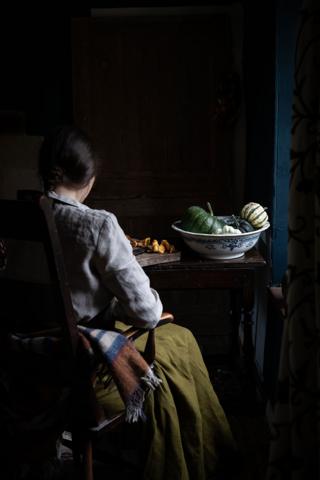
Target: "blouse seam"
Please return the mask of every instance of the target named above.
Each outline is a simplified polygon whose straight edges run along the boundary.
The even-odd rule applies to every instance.
[[[98,236],[97,241],[94,252],[94,254],[96,254],[98,249],[99,241],[100,243],[101,232],[106,223],[110,220],[110,216],[106,217],[108,218],[104,218],[103,222],[100,228]],[[114,275],[116,271],[117,272],[120,272],[128,267],[128,265],[134,261],[134,256],[127,264],[122,267],[110,272],[104,272],[109,276]]]

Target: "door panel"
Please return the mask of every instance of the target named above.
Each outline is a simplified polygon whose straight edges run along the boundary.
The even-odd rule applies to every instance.
[[[215,123],[214,116],[219,84],[234,68],[231,25],[229,15],[221,13],[210,15],[108,19],[75,19],[73,25],[73,77],[75,122],[90,134],[99,150],[101,158],[100,174],[88,201],[91,207],[107,209],[115,213],[126,232],[134,236],[172,236],[171,223],[180,217],[187,207],[195,204],[205,207],[207,201],[211,202],[217,214],[235,213],[233,169],[234,159],[234,127],[223,128]]]

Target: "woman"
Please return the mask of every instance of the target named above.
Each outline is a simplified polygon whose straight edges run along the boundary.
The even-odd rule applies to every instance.
[[[162,313],[162,305],[158,293],[150,287],[148,278],[134,257],[130,243],[113,214],[103,210],[94,210],[83,204],[93,185],[97,172],[97,159],[91,143],[85,133],[74,127],[67,126],[56,129],[44,139],[39,156],[39,172],[47,195],[54,200],[54,213],[64,252],[73,305],[79,322],[84,325],[96,325],[114,318],[128,324],[150,328],[156,325]],[[153,393],[147,396],[144,406],[146,421],[139,424],[143,440],[138,449],[145,479],[202,480],[215,477],[222,464],[220,460],[234,450],[234,443],[227,420],[211,385],[209,377],[196,341],[190,331],[178,325],[170,324],[157,329],[157,351],[154,370],[162,382]],[[115,387],[106,388],[98,381],[96,387],[97,397],[107,412],[116,411],[124,406]],[[137,426],[127,425],[118,450],[125,451],[124,444]],[[142,347],[145,340],[142,336],[136,343],[138,350]],[[108,441],[106,447],[115,446],[115,442]]]

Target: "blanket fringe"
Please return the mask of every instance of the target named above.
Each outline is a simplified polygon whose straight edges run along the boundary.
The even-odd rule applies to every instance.
[[[141,379],[150,389],[154,390],[162,383],[161,379],[157,377],[151,368],[149,366],[149,368],[145,376],[141,377]]]
[[[127,404],[126,409],[126,422],[130,423],[134,423],[141,419],[145,422],[146,417],[143,411],[143,405],[145,398],[145,391],[140,385],[130,397]],[[152,390],[159,386],[162,381],[154,373],[150,367],[145,376],[141,377],[141,381],[145,384]]]
[[[126,407],[126,422],[131,423],[136,423],[140,418],[145,421],[145,415],[143,411],[143,405],[145,397],[145,392],[140,385],[131,396],[128,400]]]

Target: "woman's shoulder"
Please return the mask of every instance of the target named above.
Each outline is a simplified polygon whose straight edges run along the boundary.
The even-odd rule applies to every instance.
[[[92,238],[95,244],[99,244],[102,249],[104,249],[107,243],[110,248],[115,243],[120,243],[122,238],[124,235],[123,231],[118,222],[117,216],[113,213],[103,209],[96,209],[88,208],[82,211],[81,230],[88,232],[86,236]]]
[[[84,209],[83,210],[83,216],[91,222],[93,221],[96,226],[100,228],[106,224],[112,224],[117,223],[117,219],[114,213],[108,211],[103,209],[96,209],[88,207]]]
[[[87,207],[78,212],[79,216],[77,220],[78,223],[82,224],[82,228],[90,230],[92,235],[100,237],[108,236],[109,240],[112,238],[118,238],[123,229],[120,226],[117,218],[115,214],[109,211],[102,209],[96,209]]]
[[[56,202],[54,208],[56,221],[58,222],[61,230],[69,235],[71,234],[84,242],[96,243],[97,242],[102,230],[114,230],[115,225],[118,224],[116,217],[113,213],[103,209],[95,209],[82,204],[75,205],[64,203]]]
[[[103,225],[106,222],[117,222],[116,216],[111,212],[104,209],[96,209],[82,203],[73,199],[60,194],[59,195],[54,192],[50,192],[46,195],[54,200],[54,210],[62,216],[70,217],[78,221],[87,222],[98,227]]]

